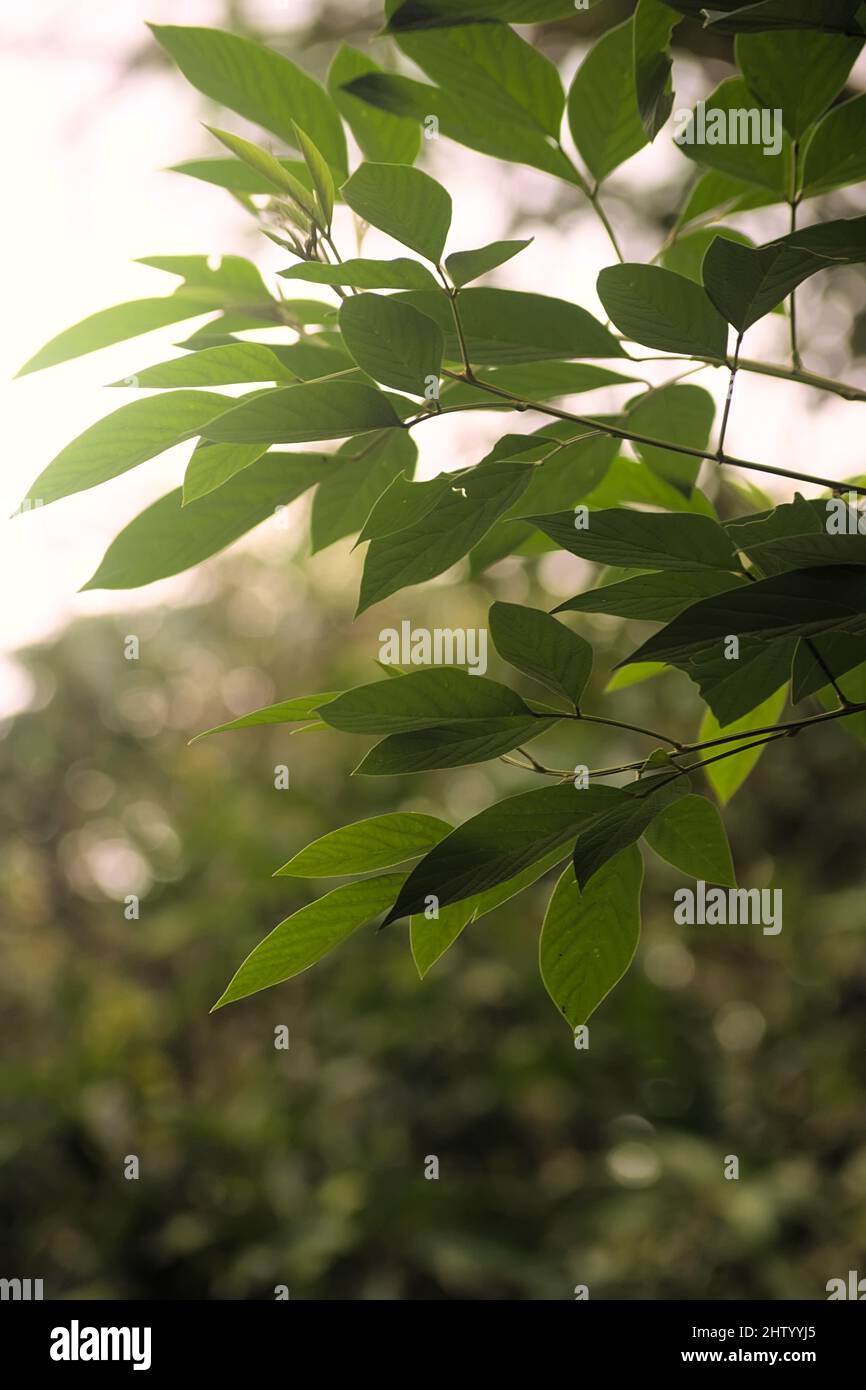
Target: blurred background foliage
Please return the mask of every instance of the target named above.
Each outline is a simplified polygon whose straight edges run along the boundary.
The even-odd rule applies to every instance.
[[[21,654],[33,684],[32,708],[5,724],[0,741],[0,897],[5,905],[0,1017],[3,1037],[0,1206],[5,1270],[45,1278],[47,1297],[267,1298],[283,1283],[295,1298],[571,1298],[574,1284],[589,1283],[592,1298],[820,1298],[827,1279],[859,1266],[866,1237],[866,1152],[862,850],[862,749],[837,726],[771,749],[726,813],[741,883],[783,887],[784,931],[770,938],[755,928],[674,927],[671,896],[680,876],[654,858],[650,861],[639,959],[590,1024],[590,1050],[578,1051],[538,980],[536,956],[543,885],[468,930],[422,985],[413,969],[405,927],[363,930],[307,975],[210,1016],[208,1010],[243,955],[276,921],[329,886],[270,877],[305,842],[345,821],[404,806],[462,819],[497,796],[533,783],[504,764],[397,779],[346,778],[362,739],[277,728],[229,733],[188,748],[188,736],[267,699],[375,676],[380,617],[351,626],[340,594],[295,558],[243,556],[213,564],[190,607],[76,622],[56,642]],[[697,711],[688,683],[674,673],[610,697],[621,714],[691,728]],[[550,757],[615,760],[634,747],[597,728],[574,744],[547,736]],[[529,598],[524,566],[500,565],[488,587],[500,598]],[[452,622],[482,621],[484,594],[468,585],[449,595]],[[414,622],[436,622],[437,584],[417,594]],[[140,894],[140,920],[124,919],[124,896]],[[728,1154],[740,1157],[739,1182],[722,1176]],[[290,790],[273,788],[278,763],[290,767]],[[139,1156],[140,1180],[123,1178],[126,1155]],[[289,1027],[289,1051],[274,1049],[276,1026]],[[425,1157],[437,1155],[440,1180],[424,1179]],[[123,656],[129,635],[140,637],[139,660]],[[621,623],[615,650],[636,634]]]
[[[680,876],[648,855],[642,944],[631,971],[591,1022],[589,1051],[578,1052],[537,977],[537,935],[550,878],[467,932],[421,984],[411,961],[405,927],[361,930],[320,966],[288,984],[212,1015],[207,1012],[246,952],[280,919],[329,886],[270,877],[302,844],[349,820],[405,807],[463,820],[500,795],[534,786],[533,778],[500,764],[398,779],[347,778],[367,743],[332,733],[292,734],[288,727],[231,733],[188,748],[195,732],[271,700],[377,678],[378,631],[410,614],[414,625],[441,625],[444,587],[449,627],[482,625],[491,597],[545,605],[581,588],[581,563],[567,556],[504,562],[477,584],[445,578],[351,624],[359,565],[346,543],[308,561],[293,534],[263,543],[263,528],[247,549],[206,565],[183,604],[79,621],[19,658],[31,681],[30,707],[0,726],[0,876],[5,964],[0,977],[0,1225],[4,1276],[43,1277],[47,1297],[263,1299],[284,1283],[295,1299],[569,1299],[582,1283],[594,1298],[824,1298],[826,1280],[863,1266],[866,1243],[866,1085],[862,748],[838,724],[771,748],[725,814],[741,883],[784,889],[784,929],[674,927],[671,898]],[[674,673],[604,698],[611,716],[697,733],[699,707],[685,678]],[[324,5],[282,45],[321,73],[337,38],[363,45],[378,20],[379,7]],[[832,316],[833,332],[809,366],[832,371],[863,343],[863,284],[843,275],[808,294]],[[645,751],[640,742],[597,728],[545,737],[547,761],[613,763]],[[680,189],[633,187],[619,180],[619,212],[656,235],[671,222]],[[579,630],[603,638],[592,709],[614,664],[648,629],[586,616]],[[730,41],[684,25],[678,34],[715,81],[730,56]],[[583,39],[625,17],[632,4],[611,0],[574,20]],[[221,23],[271,41],[281,36],[248,7],[233,4]],[[558,60],[573,47],[574,25],[543,29],[544,50]],[[574,219],[571,193],[552,196],[545,220]],[[149,42],[131,56],[123,80],[159,53]],[[275,765],[290,767],[291,790],[274,789]],[[126,894],[141,896],[140,920],[124,918]],[[139,1181],[123,1178],[128,1154],[140,1158]],[[439,1181],[423,1178],[428,1154],[440,1159]],[[739,1181],[722,1176],[730,1154],[740,1158]],[[289,1027],[290,1050],[274,1049],[277,1026]],[[124,659],[127,636],[140,638],[139,660]],[[832,216],[858,210],[834,194]]]

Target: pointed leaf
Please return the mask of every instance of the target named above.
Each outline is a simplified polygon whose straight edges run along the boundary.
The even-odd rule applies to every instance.
[[[660,857],[690,877],[710,883],[736,887],[736,879],[725,829],[717,808],[705,796],[689,795],[664,808],[645,832],[645,840]]]
[[[301,384],[262,393],[226,412],[203,432],[207,438],[220,442],[244,442],[293,443],[345,437],[380,428],[397,427],[399,420],[390,401],[382,392],[361,383],[341,381],[323,382]]]
[[[332,831],[306,846],[276,872],[276,876],[303,878],[336,877],[358,874],[402,863],[423,853],[435,846],[453,827],[439,818],[412,812],[398,812],[368,818]]]
[[[636,99],[633,71],[633,21],[629,19],[602,35],[590,50],[577,72],[568,94],[568,120],[574,142],[596,182],[600,182],[648,142]]]
[[[577,709],[592,668],[592,649],[586,641],[545,612],[516,604],[497,602],[490,608],[488,620],[492,637],[497,650],[504,660],[564,698]]]
[[[531,243],[533,238],[522,240],[497,241],[473,250],[452,253],[446,258],[445,265],[454,285],[459,288],[512,258]]]
[[[429,176],[407,165],[366,163],[360,166],[342,188],[342,197],[358,216],[435,263],[440,261],[451,221],[452,205],[450,196],[442,186]]]
[[[425,396],[432,379],[437,388],[444,347],[444,337],[439,325],[409,305],[385,296],[367,293],[352,295],[343,301],[339,315],[340,327],[346,347],[359,367],[381,383],[418,396]]]
[[[598,294],[609,316],[622,333],[637,342],[660,351],[725,360],[727,344],[727,326],[701,286],[662,267],[632,263],[606,267],[599,275],[597,285]]]

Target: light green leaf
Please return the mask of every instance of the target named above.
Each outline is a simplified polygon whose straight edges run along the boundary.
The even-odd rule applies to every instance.
[[[450,196],[442,186],[429,176],[407,165],[396,164],[363,163],[342,187],[342,197],[358,216],[435,263],[440,261],[451,221],[452,205]]]
[[[340,306],[339,323],[345,345],[359,367],[382,384],[423,397],[432,383],[438,386],[444,347],[444,336],[438,324],[407,304],[386,296],[364,293],[347,297]]]
[[[327,692],[308,696],[298,697],[260,708],[245,715],[211,728],[200,733],[190,740],[190,744],[217,733],[267,725],[306,721],[315,717],[317,711],[320,706],[333,700],[342,692]]]
[[[709,883],[735,887],[736,879],[725,829],[717,808],[705,796],[689,795],[666,807],[655,819],[644,834],[645,841],[660,857],[689,876]]]
[[[317,208],[315,195],[279,161],[264,149],[236,135],[207,125],[211,134],[252,169],[270,182],[272,189],[289,198],[308,219],[316,220]],[[301,225],[308,226],[308,222],[304,220]]]
[[[590,50],[577,72],[568,94],[568,120],[574,142],[596,182],[600,182],[648,142],[636,99],[633,70],[633,20],[628,19],[602,35]]]
[[[272,192],[273,180],[256,171],[241,159],[229,157],[217,156],[188,160],[170,167],[168,172],[176,172],[228,190],[241,195],[267,194]],[[279,157],[277,162],[300,183],[312,193],[312,185],[308,170],[302,160]]]
[[[281,277],[288,279],[297,279],[332,285],[349,286],[362,289],[432,289],[439,293],[439,286],[430,271],[421,263],[408,258],[398,258],[390,260],[362,259],[358,258],[345,260],[338,265],[326,265],[320,262],[302,262],[280,272]]]
[[[156,39],[172,58],[189,82],[205,95],[295,145],[295,121],[310,134],[330,165],[343,173],[347,168],[347,151],[341,120],[332,100],[316,81],[284,56],[251,40],[212,28],[150,25]]]
[[[289,382],[297,379],[297,375],[285,362],[278,350],[261,344],[248,342],[235,342],[191,353],[141,370],[131,376],[112,383],[114,387],[158,388],[163,389],[206,387],[246,383]]]
[[[762,104],[771,109],[781,109],[783,124],[791,138],[800,139],[817,118],[828,108],[843,86],[862,46],[862,40],[848,38],[836,33],[813,33],[805,41],[802,33],[795,30],[739,33],[735,43],[736,61],[750,89]],[[807,61],[803,61],[806,44]]]
[[[55,336],[25,363],[17,373],[19,377],[75,358],[128,339],[140,336],[161,327],[209,312],[208,307],[196,299],[177,294],[169,297],[140,299],[99,311]]]
[[[617,358],[625,355],[617,339],[597,320],[579,305],[544,295],[496,288],[471,287],[461,291],[458,303],[470,359],[473,365],[499,366],[562,358]],[[437,321],[445,334],[445,358],[459,364],[461,355],[447,298],[442,292],[412,291],[397,297]]]
[[[637,663],[614,672],[606,684],[603,693],[609,693],[626,688],[665,673],[671,669],[663,663],[649,663]]]
[[[343,444],[334,456],[334,465],[319,485],[314,496],[311,517],[311,544],[314,553],[327,547],[350,533],[359,531],[380,497],[400,474],[413,475],[418,451],[408,431],[391,429],[368,436],[358,436]]]
[[[422,980],[432,967],[456,940],[469,922],[473,920],[475,909],[475,899],[468,899],[445,908],[434,917],[427,918],[422,914],[415,914],[410,919],[410,949],[419,976]]]
[[[407,477],[397,476],[380,497],[370,512],[360,534],[358,543],[391,535],[409,528],[422,519],[449,490],[456,485],[464,470],[451,474],[441,474],[432,479],[414,483]]]
[[[365,923],[374,918],[390,905],[406,876],[399,874],[387,874],[340,886],[281,922],[246,958],[215,1005],[214,1010],[295,976],[313,965]]]
[[[421,141],[421,126],[419,122],[378,110],[345,91],[345,85],[364,75],[381,73],[379,66],[365,54],[343,44],[335,55],[327,76],[328,89],[340,113],[348,123],[363,154],[369,161],[412,164],[418,154]]]
[[[663,267],[631,263],[606,267],[599,275],[597,285],[598,294],[609,316],[621,332],[638,343],[666,352],[725,360],[727,344],[727,326],[701,286]]]
[[[344,693],[331,703],[319,709],[319,715],[330,726],[349,733],[388,734],[429,729],[445,723],[473,725],[476,721],[505,716],[526,718],[530,709],[516,692],[483,676],[474,676],[453,666],[441,666],[413,671],[406,675],[372,683]]]
[[[562,697],[577,709],[592,668],[592,649],[586,641],[545,612],[516,604],[497,602],[490,607],[488,618],[492,638],[499,655],[510,664]]]
[[[739,719],[722,725],[717,721],[711,709],[707,709],[700,728],[699,741],[704,742],[722,736],[743,733],[743,745],[755,740],[753,731],[774,725],[778,720],[785,705],[787,694],[787,682],[767,699]],[[703,771],[721,803],[726,804],[747,778],[764,751],[762,747],[756,747],[710,764]],[[740,740],[734,740],[702,755],[709,758],[716,752],[735,750],[740,746]]]
[[[543,923],[539,946],[541,976],[547,992],[572,1029],[584,1024],[625,973],[636,952],[640,931],[640,895],[643,867],[639,850],[633,845],[615,856],[581,892],[570,864],[563,873],[552,896]]]
[[[321,218],[321,225],[326,229],[330,228],[332,219],[336,194],[332,173],[320,150],[302,127],[295,121],[296,143],[304,158],[316,196],[316,200]]]
[[[109,480],[185,440],[200,434],[204,425],[229,408],[232,399],[211,392],[177,391],[168,395],[136,400],[122,406],[88,428],[61,451],[32,484],[26,498],[46,504]]]
[[[83,589],[122,589],[142,586],[182,571],[220,551],[313,485],[320,478],[324,462],[320,455],[269,453],[208,495],[184,508],[180,488],[158,500],[127,525],[110,545],[98,569]]]
[[[187,505],[209,494],[261,457],[267,450],[267,444],[217,444],[201,441],[194,450],[184,475],[183,490],[183,506]]]
[[[418,856],[435,846],[453,827],[439,818],[412,812],[399,812],[373,817],[338,828],[306,846],[277,871],[275,875],[300,878],[339,877],[392,866]]]
[[[454,285],[459,288],[512,258],[531,243],[533,237],[523,240],[513,240],[497,241],[473,250],[453,253],[446,258],[445,265]]]
[[[301,384],[262,393],[226,412],[203,432],[207,438],[220,442],[244,442],[293,443],[347,437],[375,429],[397,427],[399,419],[388,397],[374,388],[361,383],[343,381],[323,382]]]

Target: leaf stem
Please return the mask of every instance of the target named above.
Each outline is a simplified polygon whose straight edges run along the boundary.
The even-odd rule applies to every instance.
[[[792,234],[796,231],[797,221],[798,196],[797,187],[798,183],[799,141],[795,139],[792,144],[792,179],[791,192],[789,200],[790,212],[790,230]],[[800,369],[802,364],[798,346],[797,331],[796,298],[796,289],[792,289],[790,297],[790,335],[792,368],[796,371]]]

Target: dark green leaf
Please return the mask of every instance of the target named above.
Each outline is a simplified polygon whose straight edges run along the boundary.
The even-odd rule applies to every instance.
[[[269,453],[213,492],[184,508],[180,488],[159,499],[131,522],[110,545],[98,569],[83,588],[122,589],[142,586],[182,571],[220,551],[313,485],[321,475],[324,461],[319,455]]]
[[[528,712],[522,715],[513,714],[453,723],[443,723],[427,729],[390,735],[372,749],[354,771],[359,774],[381,776],[399,775],[474,764],[502,756],[555,726],[557,719],[538,717]]]
[[[673,106],[673,93],[671,75],[670,41],[674,29],[680,21],[676,13],[661,0],[639,0],[634,13],[633,33],[634,82],[639,114],[647,138],[652,141],[666,123]]]
[[[467,24],[476,21],[495,19],[523,24],[545,22],[573,16],[575,7],[574,0],[467,0],[425,0],[405,0],[390,13],[385,32],[396,34],[410,31]]]
[[[840,677],[866,662],[866,623],[864,623],[863,635],[853,635],[846,633],[834,633],[799,641],[792,666],[791,699],[795,703],[829,686],[827,671],[832,672],[835,677]]]
[[[660,774],[632,783],[621,792],[617,804],[579,829],[573,853],[574,874],[579,887],[584,889],[596,873],[617,853],[637,841],[659,813],[689,790],[688,779],[682,776]]]
[[[818,30],[853,35],[864,33],[863,23],[856,17],[862,8],[860,0],[764,0],[748,5],[717,4],[714,0],[711,9],[708,5],[704,10],[708,27],[723,32],[742,32],[797,29]]]
[[[547,992],[573,1030],[585,1023],[627,970],[635,954],[640,934],[640,895],[643,872],[642,858],[636,847],[630,846],[608,863],[582,892],[577,884],[572,864],[565,870],[556,887],[545,914],[539,946],[541,976]]]
[[[525,490],[533,471],[533,465],[513,460],[505,460],[492,464],[481,465],[457,478],[418,522],[398,532],[372,541],[366,556],[357,613],[361,612],[401,589],[427,581],[448,569],[472,549],[500,516]]]
[[[693,385],[670,384],[648,392],[629,403],[625,427],[645,436],[664,439],[679,445],[703,450],[707,448],[715,412],[715,403],[708,391]],[[634,442],[633,447],[639,456],[655,474],[688,496],[691,492],[701,467],[701,461],[680,453]]]
[[[340,306],[339,322],[345,345],[359,367],[380,383],[423,397],[432,384],[437,390],[444,346],[444,336],[439,325],[410,305],[386,296],[364,293],[347,297]]]
[[[622,508],[589,512],[587,527],[577,530],[575,514],[567,512],[526,519],[548,535],[563,549],[597,563],[633,568],[679,570],[712,569],[728,570],[736,568],[733,548],[723,529],[708,517],[693,515],[674,515],[640,512]]]
[[[579,790],[569,783],[537,789],[500,801],[456,828],[414,868],[389,915],[388,922],[424,909],[428,895],[434,895],[440,908],[506,882],[576,835],[581,827],[619,803],[625,792],[597,784]]]
[[[828,192],[834,188],[866,180],[866,141],[863,134],[866,123],[866,94],[861,94],[830,110],[817,125],[806,149],[802,182],[802,197],[809,197]]]
[[[674,138],[682,153],[689,158],[742,181],[768,189],[775,195],[786,197],[790,187],[791,141],[780,125],[777,131],[773,110],[759,106],[742,78],[733,77],[725,80],[693,112],[678,118]]]
[[[369,436],[356,437],[342,445],[334,457],[334,466],[319,485],[314,496],[311,517],[311,539],[313,552],[321,550],[347,535],[360,530],[377,501],[397,477],[405,473],[410,478],[414,470],[417,454],[416,445],[407,431],[392,429]]]
[[[663,267],[633,263],[606,267],[599,275],[597,285],[598,294],[609,316],[622,333],[637,342],[665,352],[721,359],[726,358],[727,326],[701,286]]]
[[[476,676],[451,665],[414,671],[402,676],[372,683],[346,692],[319,709],[319,716],[329,725],[345,732],[383,735],[430,729],[445,723],[472,725],[477,721],[506,716],[524,718],[530,714],[529,708],[516,692],[483,676]]]
[[[862,46],[862,41],[833,33],[813,34],[806,40],[795,30],[771,32],[749,32],[737,34],[735,49],[737,63],[750,89],[763,105],[772,109],[781,109],[784,126],[791,138],[800,139],[817,118],[827,109],[844,85],[850,70]],[[807,46],[807,61],[804,61],[804,42]]]
[[[738,581],[733,574],[710,570],[696,570],[642,574],[590,590],[560,604],[554,611],[598,612],[631,619],[668,622],[700,598],[716,595],[747,582],[744,578]]]
[[[489,610],[490,633],[499,655],[510,664],[564,698],[577,709],[592,668],[592,649],[587,642],[548,614],[539,610],[515,604],[495,602]]]

